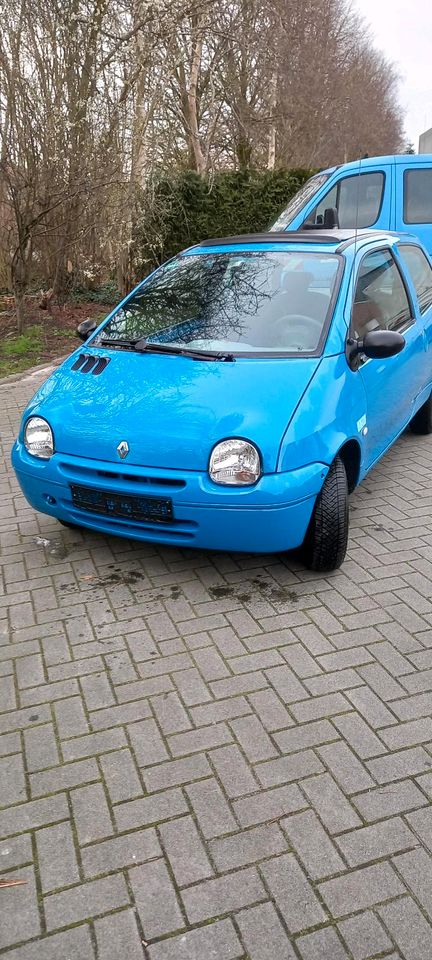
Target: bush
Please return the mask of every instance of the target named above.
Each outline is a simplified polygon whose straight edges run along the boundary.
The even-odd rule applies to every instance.
[[[178,174],[164,174],[154,178],[139,198],[133,250],[134,271],[139,279],[156,266],[190,245],[211,237],[264,231],[310,175],[310,171],[294,169],[288,170],[232,172],[220,172],[205,179],[190,171]]]

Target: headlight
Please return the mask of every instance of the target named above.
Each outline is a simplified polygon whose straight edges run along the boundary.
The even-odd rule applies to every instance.
[[[243,439],[229,439],[221,442],[213,449],[210,459],[209,468],[209,474],[211,479],[218,484],[239,486],[255,484],[261,474],[261,468],[259,452],[253,444]]]
[[[48,459],[54,454],[54,444],[52,431],[47,421],[40,417],[31,417],[26,423],[24,431],[24,444],[28,453],[36,457],[44,459]]]

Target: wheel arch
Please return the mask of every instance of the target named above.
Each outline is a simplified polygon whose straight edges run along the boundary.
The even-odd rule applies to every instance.
[[[361,449],[357,440],[351,439],[345,442],[339,450],[337,455],[341,458],[344,465],[347,476],[349,494],[352,493],[359,481],[361,462]]]

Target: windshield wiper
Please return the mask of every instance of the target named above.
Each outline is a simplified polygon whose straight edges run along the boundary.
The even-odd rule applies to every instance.
[[[176,354],[193,358],[198,360],[217,361],[226,361],[231,362],[235,359],[233,354],[219,351],[214,352],[197,350],[184,346],[178,346],[167,343],[163,343],[148,341],[143,338],[134,345],[139,351],[165,354]]]
[[[142,338],[117,338],[99,337],[97,345],[99,344],[103,346],[118,346],[133,349],[137,343],[139,343]]]
[[[162,343],[149,341],[142,337],[134,338],[111,338],[101,337],[98,342],[103,346],[117,346],[141,352],[168,354],[176,354],[193,358],[197,360],[234,362],[235,358],[233,354],[219,351],[214,352],[195,350],[186,346],[178,346],[167,343]]]

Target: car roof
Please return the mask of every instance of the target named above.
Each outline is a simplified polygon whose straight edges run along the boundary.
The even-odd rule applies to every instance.
[[[336,252],[342,252],[349,246],[360,241],[373,240],[394,240],[400,238],[399,234],[386,231],[359,229],[361,230],[336,228],[331,230],[312,230],[273,232],[240,235],[204,240],[190,249],[227,246],[236,246],[243,247],[253,244],[284,244],[319,245],[336,247]]]

